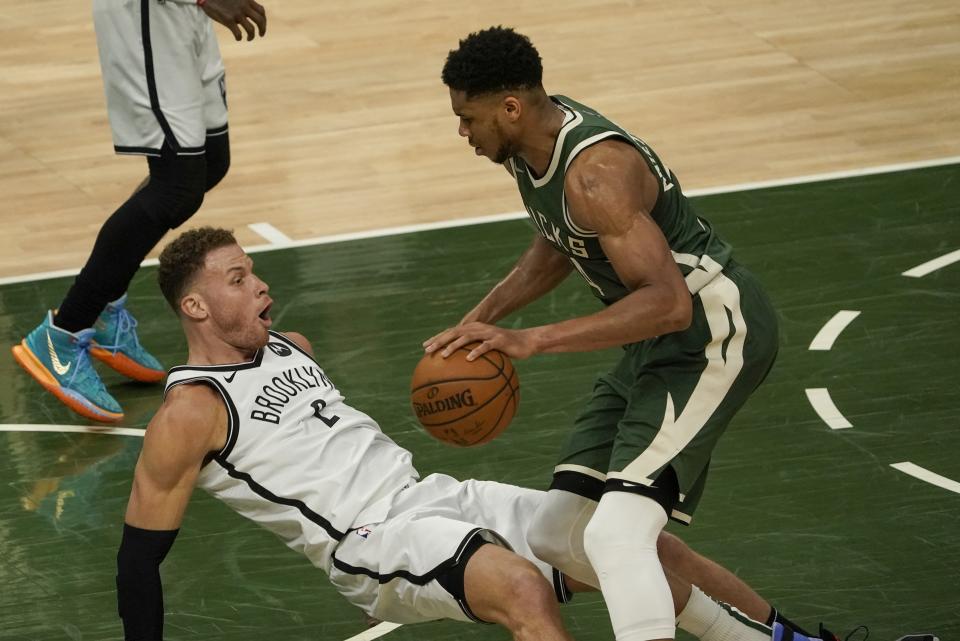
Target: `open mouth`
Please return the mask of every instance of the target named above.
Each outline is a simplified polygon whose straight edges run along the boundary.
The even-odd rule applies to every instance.
[[[269,323],[271,322],[270,313],[272,306],[272,302],[265,307],[259,315],[258,315],[260,319]]]

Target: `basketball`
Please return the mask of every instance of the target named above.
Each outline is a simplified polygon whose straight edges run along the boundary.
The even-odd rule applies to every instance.
[[[508,357],[499,351],[491,350],[471,362],[465,358],[476,344],[461,347],[447,358],[443,358],[438,351],[424,356],[414,370],[411,382],[411,401],[414,412],[419,422],[430,435],[448,444],[460,447],[468,447],[488,442],[501,433],[511,422],[517,410],[519,401],[519,381],[516,371]]]

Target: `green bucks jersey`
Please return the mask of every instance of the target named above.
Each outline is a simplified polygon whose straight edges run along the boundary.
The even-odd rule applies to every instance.
[[[683,194],[677,179],[647,144],[588,107],[562,96],[555,96],[551,99],[565,112],[565,120],[557,138],[549,166],[542,177],[537,177],[520,157],[509,159],[509,166],[516,179],[525,208],[539,231],[556,249],[568,256],[574,266],[587,282],[595,295],[608,305],[626,296],[630,291],[619,278],[602,248],[596,232],[578,226],[569,213],[564,194],[565,172],[578,154],[591,145],[607,139],[619,140],[634,145],[658,180],[659,192],[655,207],[649,213],[664,235],[693,295],[713,279],[730,260],[731,246],[718,237],[708,222],[697,216],[692,205]]]

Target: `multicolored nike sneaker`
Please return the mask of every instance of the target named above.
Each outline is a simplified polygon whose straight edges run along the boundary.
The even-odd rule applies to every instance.
[[[93,341],[90,352],[92,356],[126,377],[142,382],[160,382],[167,374],[160,362],[140,345],[136,330],[137,321],[125,307],[127,297],[125,293],[121,298],[108,304],[95,323]]]
[[[123,417],[122,408],[106,389],[90,360],[90,350],[95,331],[91,328],[72,333],[55,326],[53,322],[53,312],[49,311],[44,321],[17,345],[12,348],[14,358],[37,382],[75,412],[92,420],[110,423],[120,421]]]

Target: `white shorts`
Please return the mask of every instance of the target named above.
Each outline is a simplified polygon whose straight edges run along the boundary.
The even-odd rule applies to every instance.
[[[401,623],[416,623],[444,618],[465,621],[479,621],[464,602],[459,601],[435,579],[456,563],[475,536],[509,548],[535,564],[553,586],[560,601],[570,599],[561,574],[535,557],[526,542],[527,527],[543,496],[543,492],[487,481],[470,480],[461,482],[443,474],[432,474],[399,494],[385,521],[350,531],[334,552],[330,574],[331,582],[347,600],[379,620]]]
[[[159,156],[165,140],[178,155],[198,155],[204,153],[206,136],[221,135],[227,132],[227,114],[223,64],[210,19],[195,5],[156,0],[93,0],[93,15],[114,147],[117,153]]]

